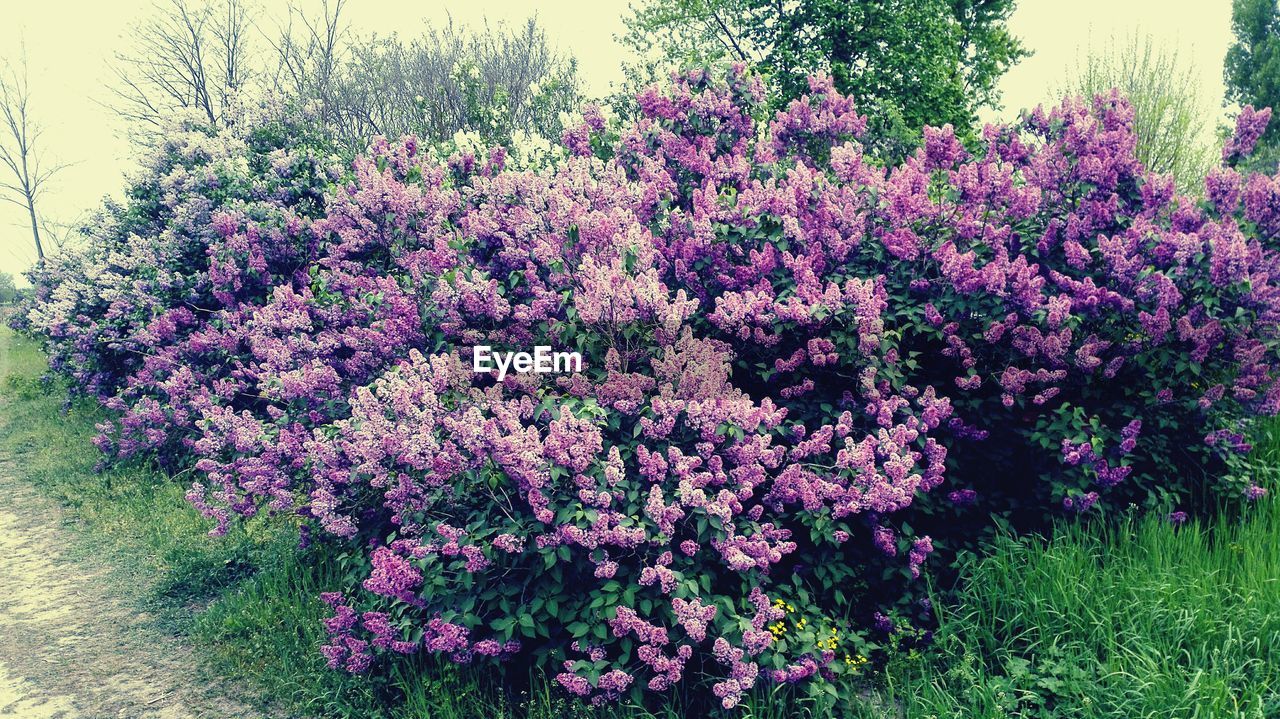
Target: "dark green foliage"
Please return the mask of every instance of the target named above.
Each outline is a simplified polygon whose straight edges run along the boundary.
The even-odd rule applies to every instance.
[[[763,0],[651,0],[634,9],[624,41],[633,48],[667,66],[722,60],[748,63],[769,76],[782,104],[808,91],[807,76],[815,72],[830,72],[838,90],[852,97],[872,121],[871,134],[877,141],[879,155],[898,160],[918,141],[918,131],[925,125],[952,124],[962,136],[972,127],[978,109],[998,104],[997,80],[1028,52],[1005,26],[1014,6],[1013,0],[805,0],[786,4]],[[657,72],[649,62],[631,72],[633,79],[643,80]]]
[[[1224,62],[1224,79],[1226,86],[1226,102],[1241,105],[1252,105],[1256,108],[1280,107],[1280,11],[1275,0],[1232,0],[1232,30],[1236,40],[1228,50]],[[1280,137],[1280,123],[1273,123],[1262,137],[1259,149],[1250,163],[1252,167],[1273,171],[1277,164],[1276,144]]]

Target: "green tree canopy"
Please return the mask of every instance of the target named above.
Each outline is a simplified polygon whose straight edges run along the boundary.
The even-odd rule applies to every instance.
[[[12,304],[16,298],[18,294],[16,287],[15,280],[12,274],[5,272],[0,272],[0,305]]]
[[[730,60],[746,62],[769,76],[782,102],[805,92],[807,75],[821,70],[831,73],[839,90],[854,97],[879,133],[912,132],[927,124],[951,123],[962,135],[972,127],[978,109],[998,103],[997,81],[1006,70],[1029,53],[1005,26],[1015,0],[679,0],[649,0],[632,11],[624,41],[646,58],[631,74],[637,79],[674,65]]]
[[[1236,40],[1228,49],[1224,63],[1224,77],[1226,88],[1226,100],[1241,105],[1252,105],[1256,108],[1271,107],[1280,110],[1280,16],[1276,0],[1233,0],[1232,28]],[[1261,139],[1261,145],[1274,148],[1280,138],[1280,123],[1272,123]]]

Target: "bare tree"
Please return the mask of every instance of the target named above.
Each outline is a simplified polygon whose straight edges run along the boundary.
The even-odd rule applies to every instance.
[[[227,108],[238,94],[253,98],[267,93],[317,113],[318,124],[334,140],[356,150],[363,149],[372,136],[414,133],[434,140],[452,136],[457,130],[473,130],[492,140],[506,139],[514,129],[531,130],[548,137],[559,135],[559,114],[576,106],[579,92],[575,61],[557,54],[534,19],[517,28],[497,27],[474,31],[450,23],[408,38],[353,35],[344,21],[348,0],[317,0],[308,12],[291,3],[283,20],[272,28],[253,21],[243,0],[217,0],[212,4],[198,4],[198,0],[162,0],[153,17],[136,26],[136,48],[117,57],[117,112],[154,130],[164,116],[179,108],[197,109],[212,126],[230,125]],[[256,56],[248,31],[259,29],[269,51]]]
[[[31,111],[31,90],[24,48],[16,66],[6,62],[0,77],[0,115],[3,121],[3,135],[0,139],[0,161],[7,170],[5,179],[0,182],[0,200],[22,207],[28,214],[38,262],[43,263],[45,253],[41,238],[42,219],[37,209],[37,204],[51,179],[67,165],[47,161],[40,143],[43,128],[34,118]]]
[[[348,30],[341,16],[347,0],[322,0],[320,18],[314,18],[290,3],[286,23],[277,30],[276,39],[267,36],[278,60],[272,80],[272,89],[280,96],[295,98],[304,98],[318,102],[320,115],[327,122],[333,119],[335,79],[345,61]]]
[[[114,69],[119,82],[113,107],[122,116],[145,125],[159,125],[164,118],[179,109],[196,109],[213,125],[226,124],[228,110],[235,98],[257,79],[251,39],[253,22],[244,0],[221,0],[215,3],[202,3],[185,0],[167,0],[157,5],[155,17],[134,27],[136,45],[131,51],[119,54]]]
[[[331,53],[316,53],[336,61],[324,77],[324,85],[298,97],[314,99],[323,107],[325,124],[339,142],[359,149],[374,135],[393,137],[410,133],[433,139],[448,138],[461,129],[475,131],[489,140],[503,140],[517,128],[552,137],[559,135],[559,113],[574,109],[580,96],[575,61],[557,54],[534,19],[514,28],[499,26],[473,30],[450,23],[405,40],[397,35],[361,38]]]

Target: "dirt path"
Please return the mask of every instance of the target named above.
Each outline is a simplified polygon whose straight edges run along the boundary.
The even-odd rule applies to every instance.
[[[190,648],[148,626],[147,616],[113,591],[109,568],[69,555],[61,507],[12,477],[0,460],[0,717],[28,719],[234,719],[262,717],[262,713],[221,695],[191,674],[197,663]]]

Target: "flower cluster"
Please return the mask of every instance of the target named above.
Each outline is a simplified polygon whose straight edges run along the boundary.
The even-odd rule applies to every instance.
[[[217,135],[178,136],[84,256],[72,256],[40,274],[29,326],[47,339],[54,365],[119,413],[98,442],[113,457],[146,452],[192,463],[199,477],[188,497],[222,532],[237,518],[267,512],[302,516],[318,537],[347,546],[349,584],[326,596],[329,664],[354,672],[419,651],[458,661],[543,661],[566,692],[597,704],[704,680],[720,706],[731,709],[759,684],[832,682],[860,670],[871,638],[911,626],[894,620],[930,555],[977,537],[994,511],[1026,522],[1140,502],[1164,512],[1203,496],[1180,469],[1195,462],[1231,497],[1262,498],[1243,437],[1253,416],[1280,412],[1280,258],[1272,247],[1280,225],[1280,180],[1216,170],[1199,204],[1137,162],[1131,106],[1115,93],[1037,110],[965,147],[950,127],[926,129],[923,149],[891,169],[865,158],[859,139],[867,121],[820,76],[805,95],[770,117],[759,78],[736,69],[685,73],[638,95],[638,116],[623,126],[588,107],[543,168],[509,167],[507,149],[460,142],[448,154],[379,138],[341,174],[310,154]],[[573,348],[586,358],[580,371],[559,375],[473,373],[474,346]],[[1244,118],[1228,155],[1246,153],[1267,121],[1265,111]]]

